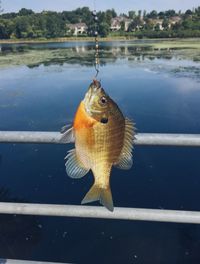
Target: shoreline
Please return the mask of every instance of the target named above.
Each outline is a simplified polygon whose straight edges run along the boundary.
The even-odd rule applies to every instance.
[[[61,38],[43,39],[0,39],[0,44],[19,44],[38,43],[52,43],[56,42],[60,43],[65,42],[75,42],[94,41],[94,37],[82,37],[84,38],[76,37],[67,37],[65,38]],[[135,40],[138,38],[123,37],[113,37],[99,38],[99,41],[105,42],[114,41],[128,41]]]
[[[76,37],[65,37],[67,38],[63,38],[43,39],[0,39],[0,44],[32,44],[49,43],[53,43],[76,42],[82,42],[89,41],[94,42],[94,37],[82,37],[84,38]],[[141,40],[158,41],[183,41],[187,42],[194,41],[200,41],[200,38],[153,38],[144,38],[140,40],[143,41]],[[132,41],[137,40],[139,41],[140,39],[132,37],[127,37],[121,36],[123,37],[113,37],[99,38],[99,42],[103,42],[126,41]]]

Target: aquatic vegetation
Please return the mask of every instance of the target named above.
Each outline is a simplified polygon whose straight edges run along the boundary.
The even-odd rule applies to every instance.
[[[74,64],[79,64],[89,66],[93,65],[94,52],[91,46],[87,46],[84,44],[73,47],[59,48],[59,43],[56,49],[46,46],[36,49],[33,45],[14,45],[2,46],[0,54],[0,68],[4,67],[22,65],[26,65],[30,67],[38,66],[42,64],[47,66],[51,64],[61,64],[65,63]],[[187,41],[189,40],[173,41],[166,40],[164,41],[146,41],[118,42],[113,47],[112,43],[102,43],[100,51],[101,62],[105,64],[120,58],[127,58],[130,60],[141,55],[144,59],[147,57],[154,59],[155,58],[162,58],[169,59],[173,57],[177,57],[181,59],[190,59],[194,61],[200,61],[200,45],[198,41]]]

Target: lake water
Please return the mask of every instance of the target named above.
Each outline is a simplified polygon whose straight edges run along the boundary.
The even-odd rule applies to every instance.
[[[90,219],[19,216],[0,215],[0,257],[5,258],[25,259],[77,263],[186,263],[200,263],[200,226],[196,225]],[[141,42],[134,43],[130,42],[101,43],[100,57],[101,56],[100,78],[102,85],[112,98],[117,102],[124,114],[135,121],[138,132],[177,133],[200,133],[200,51],[189,49],[154,49]],[[1,45],[0,60],[0,130],[59,131],[62,126],[72,122],[75,112],[95,73],[93,65],[94,52],[92,42],[84,43],[61,43],[26,45]],[[134,150],[134,166],[128,171],[113,169],[111,180],[112,192],[115,206],[126,207],[187,210],[200,210],[200,149],[180,147],[148,147],[136,146]],[[79,180],[73,180],[65,174],[64,158],[67,152],[74,145],[0,144],[0,201],[61,204],[71,204],[78,205],[92,184],[93,178],[91,173]]]

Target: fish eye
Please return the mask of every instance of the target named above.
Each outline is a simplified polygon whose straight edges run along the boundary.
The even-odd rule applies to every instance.
[[[105,98],[103,95],[100,99],[100,104],[105,105],[107,102],[106,96]]]

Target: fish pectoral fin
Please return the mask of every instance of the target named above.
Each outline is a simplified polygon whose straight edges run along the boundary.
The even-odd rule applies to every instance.
[[[113,211],[114,210],[112,196],[111,191],[109,185],[107,188],[103,188],[100,186],[94,184],[89,191],[85,196],[81,203],[82,204],[90,203],[91,202],[97,201],[99,200],[102,205],[106,207],[109,211]]]
[[[114,164],[113,165],[118,168],[121,169],[127,170],[131,168],[133,163],[132,158],[132,153],[134,137],[134,123],[130,120],[127,117],[125,120],[125,129],[124,144],[120,155],[118,161]]]
[[[84,166],[83,164],[78,158],[76,154],[76,150],[75,149],[71,149],[73,150],[70,150],[65,158],[67,160],[65,164],[66,168],[66,173],[67,173],[69,177],[74,178],[81,178],[87,174],[89,170],[89,169]]]
[[[73,127],[69,128],[70,127],[66,126],[61,129],[61,134],[62,134],[60,139],[59,142],[62,143],[73,143],[75,142],[74,131]]]
[[[61,128],[60,133],[64,134],[67,130],[71,128],[73,126],[70,124],[66,124],[68,125],[65,125]]]

